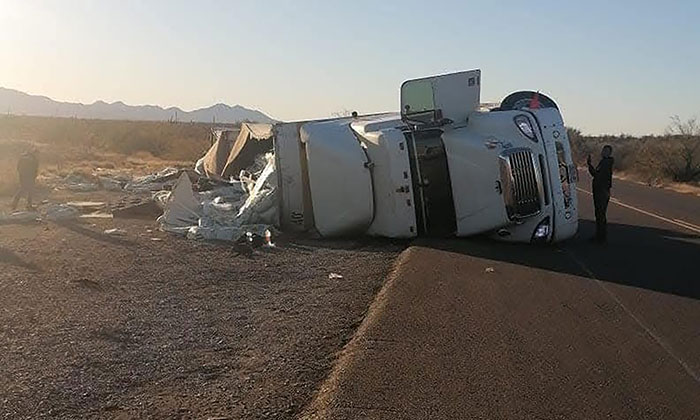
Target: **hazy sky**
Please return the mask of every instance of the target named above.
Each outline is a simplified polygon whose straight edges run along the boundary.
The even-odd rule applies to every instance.
[[[278,119],[287,120],[323,117],[345,109],[367,112],[398,110],[400,82],[410,78],[465,69],[482,68],[482,101],[498,101],[514,90],[531,89],[548,93],[559,103],[567,123],[589,133],[662,133],[673,113],[685,118],[700,114],[700,2],[696,1],[469,1],[365,1],[361,0],[325,1],[158,1],[0,0],[0,85],[61,100],[89,103],[99,100],[181,107],[187,110],[223,102],[257,108]]]

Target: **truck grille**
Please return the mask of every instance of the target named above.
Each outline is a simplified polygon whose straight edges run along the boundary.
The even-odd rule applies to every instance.
[[[500,157],[501,175],[505,205],[509,219],[514,220],[535,215],[541,211],[541,204],[543,193],[541,176],[535,164],[532,153],[529,149],[519,148],[506,150]]]

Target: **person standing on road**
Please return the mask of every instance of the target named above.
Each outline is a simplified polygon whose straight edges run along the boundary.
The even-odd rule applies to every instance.
[[[607,209],[610,198],[610,191],[612,184],[612,175],[614,160],[612,156],[612,146],[606,144],[602,149],[601,154],[601,158],[597,167],[593,167],[590,153],[587,158],[587,164],[589,172],[593,178],[592,183],[596,223],[596,234],[591,240],[603,243],[607,241]]]
[[[22,154],[18,162],[17,168],[19,180],[19,187],[17,192],[14,197],[12,204],[12,210],[15,210],[22,196],[26,196],[28,210],[32,209],[32,197],[36,178],[38,174],[38,160],[36,151],[31,150]]]

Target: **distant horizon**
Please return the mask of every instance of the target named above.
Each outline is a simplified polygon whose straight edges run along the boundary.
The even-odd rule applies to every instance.
[[[137,104],[129,103],[119,100],[110,102],[100,99],[95,100],[91,102],[76,102],[66,101],[45,95],[27,92],[4,86],[0,86],[0,89],[10,90],[35,97],[44,98],[57,103],[69,104],[87,106],[102,103],[109,105],[121,104],[130,107],[156,107],[166,111],[175,109],[184,113],[190,113],[212,108],[221,105],[229,107],[259,112],[272,119],[278,122],[290,122],[321,119],[329,118],[329,116],[320,116],[316,118],[312,118],[295,120],[282,120],[275,118],[264,110],[251,108],[239,103],[231,104],[220,102],[210,105],[198,108],[188,110],[176,105],[165,106],[151,103],[143,104]],[[568,128],[580,130],[582,134],[589,137],[602,137],[609,136],[613,137],[628,136],[638,137],[653,136],[664,136],[666,132],[632,134],[623,132],[617,133],[606,132],[600,133],[590,133],[582,131],[580,128],[564,122]],[[16,116],[42,117],[49,118],[103,119],[105,118],[86,118],[67,116],[43,115],[36,114],[14,113],[10,110],[9,115]],[[168,121],[167,119],[149,120],[136,120],[112,118],[104,120],[121,121]],[[398,113],[398,110],[387,110],[378,112]],[[205,121],[183,121],[176,122],[183,122],[212,123]],[[8,115],[7,110],[0,110],[0,115]],[[222,120],[221,124],[233,124],[230,122],[223,122]],[[481,101],[482,104],[490,103]],[[372,113],[367,113],[362,115],[368,115]],[[353,111],[351,110],[342,110],[345,111]]]
[[[234,123],[248,121],[270,123],[277,121],[258,109],[250,109],[238,104],[230,105],[223,103],[218,103],[204,107],[191,110],[187,110],[176,106],[165,107],[151,104],[145,105],[132,105],[120,100],[109,102],[99,99],[89,103],[61,101],[45,95],[37,95],[10,88],[0,87],[0,112],[15,115],[92,119],[124,120],[137,121],[180,121]]]
[[[120,1],[0,0],[0,63],[0,83],[17,90],[72,103],[176,104],[167,106],[191,111],[219,103],[235,103],[287,121],[323,118],[350,108],[362,114],[399,110],[399,88],[403,80],[477,68],[482,70],[482,102],[498,102],[516,90],[539,90],[556,100],[567,124],[587,133],[663,134],[674,114],[686,119],[700,114],[700,54],[691,53],[700,45],[700,3],[687,0],[667,4],[647,0],[610,2],[599,0],[577,3],[548,0],[534,3],[437,1],[429,4],[415,0],[375,2],[369,0],[343,1],[240,0],[235,2],[208,0],[193,2],[184,0]]]
[[[128,106],[143,107],[158,107],[167,110],[174,108],[187,112],[196,111],[205,108],[213,107],[219,105],[225,105],[233,108],[240,107],[250,110],[259,111],[264,113],[269,116],[269,114],[263,110],[252,108],[239,103],[231,103],[219,102],[206,106],[197,108],[189,109],[176,105],[159,105],[155,103],[131,103],[120,100],[109,101],[101,99],[97,99],[90,102],[77,102],[56,98],[43,94],[24,91],[15,88],[4,86],[0,86],[0,89],[10,90],[32,96],[45,98],[55,102],[67,103],[79,105],[91,105],[99,103],[112,104],[123,104]]]

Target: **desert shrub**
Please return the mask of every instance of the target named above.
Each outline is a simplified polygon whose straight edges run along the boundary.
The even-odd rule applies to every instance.
[[[574,159],[579,165],[585,164],[586,157],[590,154],[595,157],[599,155],[600,151],[605,144],[609,144],[613,146],[615,161],[615,170],[632,174],[646,181],[666,180],[680,182],[691,182],[698,181],[700,177],[700,137],[687,134],[689,130],[685,127],[685,134],[681,134],[677,127],[662,136],[644,136],[638,137],[626,135],[611,135],[589,136],[582,135],[580,131],[574,128],[568,128],[567,132],[571,142]]]
[[[700,179],[700,123],[695,117],[684,121],[677,116],[672,116],[672,121],[667,131],[667,136],[668,140],[673,142],[673,149],[664,149],[671,152],[663,155],[663,168],[667,175],[671,176],[674,181],[683,182],[691,182]]]
[[[157,158],[192,161],[197,159],[209,146],[209,135],[212,125],[205,123],[94,120],[4,115],[0,117],[0,139],[18,139],[60,147],[66,150],[71,148],[88,155],[98,152],[112,152],[129,156],[138,152],[146,152]]]

